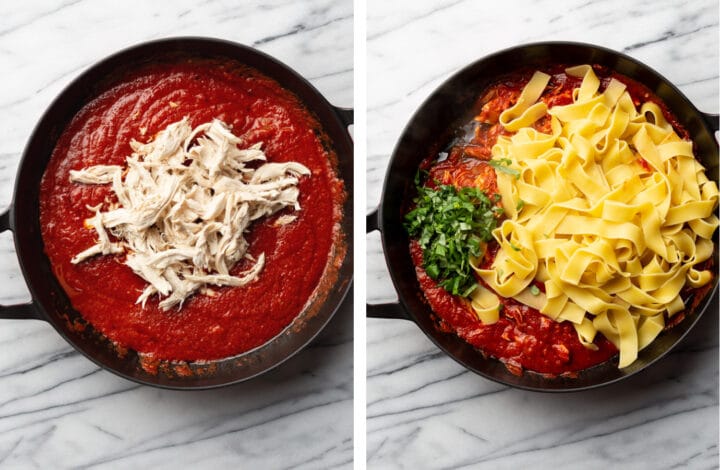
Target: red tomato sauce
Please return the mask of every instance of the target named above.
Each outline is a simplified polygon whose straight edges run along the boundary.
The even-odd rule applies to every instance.
[[[568,375],[604,362],[618,353],[617,348],[598,332],[595,339],[596,350],[587,349],[580,342],[571,322],[555,322],[534,309],[511,299],[501,298],[502,307],[499,321],[491,325],[484,324],[478,319],[467,300],[450,294],[424,272],[422,249],[416,241],[411,240],[410,250],[419,283],[428,303],[438,318],[438,328],[445,332],[453,332],[487,356],[496,358],[504,363],[510,372],[520,375],[524,369],[552,376]],[[501,112],[514,105],[533,73],[533,69],[519,72],[503,78],[481,95],[476,106],[479,111],[470,124],[463,126],[466,135],[458,139],[444,158],[430,157],[420,167],[428,171],[427,186],[434,187],[438,184],[481,188],[489,197],[498,192],[495,171],[486,161],[491,158],[491,150],[500,135],[512,135],[498,121]],[[689,135],[662,101],[640,83],[602,67],[594,66],[594,71],[601,81],[600,92],[604,90],[613,77],[625,84],[636,106],[650,100],[659,105],[667,121],[671,123],[680,137],[687,139]],[[568,76],[564,71],[566,66],[553,66],[543,71],[552,76],[540,99],[550,107],[572,104],[572,90],[580,86],[582,78]],[[532,125],[540,132],[551,133],[549,117],[544,117]],[[483,264],[490,267],[498,244],[493,241],[488,246]],[[639,158],[637,163],[647,169],[647,162]],[[544,285],[536,285],[543,292]]]
[[[257,71],[236,63],[195,59],[181,59],[171,62],[146,65],[128,74],[86,105],[62,133],[41,182],[40,218],[45,249],[55,273],[74,306],[90,324],[122,348],[130,348],[158,360],[212,360],[236,355],[263,344],[286,328],[311,300],[324,293],[318,291],[321,278],[331,267],[331,254],[340,237],[339,226],[344,189],[334,170],[335,156],[323,147],[323,132],[318,122],[291,93]],[[313,175],[301,178],[299,185],[301,211],[286,210],[254,223],[246,234],[252,256],[264,253],[267,261],[257,281],[240,288],[213,288],[214,296],[195,294],[186,300],[181,310],[160,310],[157,297],[150,299],[145,308],[135,303],[146,283],[122,263],[124,255],[98,256],[73,266],[71,257],[95,243],[95,232],[84,227],[83,221],[94,214],[85,207],[116,201],[109,185],[85,185],[69,182],[69,171],[99,164],[123,165],[130,152],[129,140],[149,141],[153,135],[186,115],[193,127],[217,117],[232,126],[232,131],[250,145],[261,141],[269,162],[296,161],[308,167]],[[272,224],[282,214],[298,215],[293,223],[278,228]],[[244,260],[230,272],[234,275],[250,267]]]
[[[534,309],[511,299],[501,298],[502,310],[499,321],[491,325],[483,324],[477,317],[466,299],[450,294],[427,275],[422,267],[422,251],[418,243],[413,241],[410,248],[419,283],[431,308],[439,318],[439,329],[446,332],[455,332],[459,337],[480,350],[484,354],[501,360],[512,373],[520,375],[524,369],[551,375],[560,375],[582,370],[605,361],[617,353],[616,347],[602,336],[596,338],[597,352],[584,347],[578,340],[576,332],[569,322],[555,322]]]

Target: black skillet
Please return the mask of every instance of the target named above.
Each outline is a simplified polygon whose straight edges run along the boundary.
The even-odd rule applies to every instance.
[[[125,49],[101,61],[83,73],[62,91],[42,117],[33,132],[22,156],[16,179],[13,201],[7,211],[0,215],[0,231],[13,230],[17,256],[32,298],[30,303],[0,307],[0,318],[19,319],[38,319],[47,321],[74,347],[103,368],[133,381],[164,388],[187,389],[213,388],[249,379],[278,365],[306,346],[328,323],[343,300],[352,283],[353,183],[353,144],[347,128],[352,122],[352,110],[334,107],[306,80],[290,68],[275,59],[252,48],[223,40],[190,37],[156,40]],[[337,277],[323,301],[309,306],[281,333],[264,345],[244,354],[221,360],[187,364],[191,371],[161,363],[157,374],[150,374],[142,368],[139,355],[132,351],[121,354],[74,310],[65,293],[53,274],[47,257],[44,252],[39,223],[39,187],[41,178],[59,136],[76,113],[102,90],[96,84],[112,82],[112,77],[154,60],[162,60],[177,56],[231,59],[252,67],[275,80],[298,97],[317,118],[328,137],[327,145],[338,157],[337,171],[344,183],[347,197],[343,207],[342,230],[345,239],[346,253],[336,273]]]
[[[367,215],[367,231],[379,230],[390,275],[400,302],[367,306],[367,317],[406,319],[413,321],[444,352],[470,370],[489,379],[518,388],[539,391],[577,391],[609,384],[628,377],[644,369],[664,356],[687,334],[706,310],[717,315],[717,275],[711,291],[699,305],[677,326],[663,333],[649,346],[639,353],[639,359],[629,367],[618,370],[616,358],[584,371],[575,378],[549,378],[530,372],[517,376],[510,373],[499,360],[484,357],[481,353],[452,333],[444,333],[438,330],[416,279],[414,266],[409,255],[407,235],[401,223],[404,209],[415,195],[413,179],[421,161],[435,154],[451,141],[454,131],[473,116],[472,108],[481,92],[503,75],[511,73],[522,67],[538,67],[555,64],[601,64],[645,85],[663,100],[689,132],[694,142],[697,158],[706,166],[708,178],[718,181],[718,147],[713,135],[718,129],[718,116],[701,113],[675,86],[648,66],[626,55],[594,45],[564,42],[544,42],[513,47],[478,60],[452,76],[431,94],[414,114],[401,135],[390,160],[378,209]],[[714,256],[717,264],[717,232],[715,238],[716,250]]]

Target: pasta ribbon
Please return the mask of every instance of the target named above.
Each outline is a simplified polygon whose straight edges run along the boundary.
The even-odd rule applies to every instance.
[[[516,131],[524,127],[528,127],[538,119],[546,114],[547,110],[547,106],[541,102],[537,102],[550,79],[550,76],[541,72],[535,72],[528,84],[524,88],[516,104],[500,114],[499,121],[505,128],[511,131]]]
[[[482,285],[478,285],[471,295],[471,306],[480,321],[486,324],[493,324],[497,322],[499,318],[500,306],[500,301],[497,295],[483,286]]]

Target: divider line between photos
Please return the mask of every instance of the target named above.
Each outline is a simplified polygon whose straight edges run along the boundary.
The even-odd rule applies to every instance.
[[[365,224],[367,132],[366,120],[367,100],[366,74],[367,70],[366,41],[367,37],[366,20],[366,0],[354,0],[354,130],[354,199],[353,203],[354,215],[354,364],[353,368],[354,374],[354,469],[366,469],[366,315],[366,245]]]

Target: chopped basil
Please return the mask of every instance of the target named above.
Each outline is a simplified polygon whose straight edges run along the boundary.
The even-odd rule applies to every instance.
[[[510,168],[512,161],[506,157],[501,159],[492,159],[488,161],[488,164],[496,170],[510,175],[515,177],[516,179],[520,177],[520,172],[514,168]]]
[[[470,257],[480,257],[483,253],[483,243],[492,240],[492,231],[497,225],[497,219],[502,213],[502,208],[495,206],[499,199],[499,195],[489,198],[478,188],[465,188],[457,189],[450,185],[438,185],[435,189],[418,185],[418,195],[414,200],[415,208],[406,215],[404,224],[410,236],[417,240],[423,251],[423,267],[428,275],[451,294],[467,297],[476,289],[476,282],[470,262]]]
[[[540,290],[539,289],[536,285],[532,284],[529,289],[531,294],[535,296],[539,295],[540,294]]]

